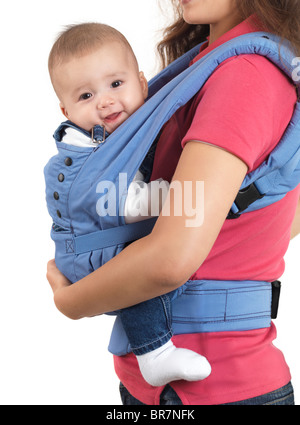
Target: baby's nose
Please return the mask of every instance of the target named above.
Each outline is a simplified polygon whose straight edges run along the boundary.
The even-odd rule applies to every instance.
[[[113,104],[114,103],[114,99],[110,96],[103,96],[99,99],[98,104],[98,109],[102,109],[107,107]]]

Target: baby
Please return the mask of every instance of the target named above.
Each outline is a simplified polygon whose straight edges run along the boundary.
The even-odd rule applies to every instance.
[[[123,35],[110,26],[96,23],[87,23],[68,27],[59,37],[52,48],[49,58],[49,70],[52,83],[60,102],[61,111],[68,120],[63,129],[61,142],[82,147],[95,147],[95,128],[99,133],[99,125],[103,131],[102,140],[115,130],[146,101],[148,90],[147,81],[143,73],[139,71],[138,64],[131,47]],[[141,373],[146,381],[152,386],[160,386],[179,379],[194,381],[206,378],[211,373],[210,365],[204,357],[190,350],[175,347],[171,341],[172,331],[168,325],[171,321],[170,295],[164,295],[118,312],[132,349],[137,358]],[[146,184],[142,181],[145,177],[139,170],[135,179],[146,194],[143,198],[139,195],[139,202],[143,199],[151,206],[151,183]],[[131,207],[134,203],[134,198],[127,198],[124,214],[126,224],[149,217],[135,217],[136,213],[131,213]]]

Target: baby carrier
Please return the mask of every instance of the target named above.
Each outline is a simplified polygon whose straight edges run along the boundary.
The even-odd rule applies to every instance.
[[[149,234],[155,223],[155,219],[125,225],[123,211],[128,187],[158,135],[162,127],[180,107],[186,104],[201,88],[217,67],[225,60],[235,55],[254,54],[265,56],[291,78],[299,87],[291,50],[275,36],[264,32],[258,32],[238,37],[218,47],[189,67],[189,63],[199,52],[199,45],[178,59],[149,82],[149,97],[144,105],[112,134],[93,149],[71,146],[61,142],[64,128],[71,123],[64,123],[55,135],[58,152],[45,167],[46,195],[49,212],[55,223],[50,234],[56,245],[56,265],[73,283],[98,268],[122,250],[125,244]],[[220,281],[189,281],[178,292],[173,302],[173,329],[175,334],[216,331],[257,329],[269,326],[278,301],[279,283],[245,281],[241,282]],[[239,193],[228,215],[228,219],[237,219],[243,213],[263,208],[281,199],[300,183],[300,107],[297,101],[292,119],[280,142],[267,159],[259,168],[246,176]],[[108,350],[120,356],[131,350],[120,321],[117,316]]]

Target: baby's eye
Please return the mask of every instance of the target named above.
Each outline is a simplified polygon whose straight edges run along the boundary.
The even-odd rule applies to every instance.
[[[111,85],[112,88],[116,88],[122,85],[122,81],[118,80],[114,81]]]
[[[86,100],[91,98],[92,96],[92,94],[90,93],[84,93],[81,95],[80,96],[79,100]]]

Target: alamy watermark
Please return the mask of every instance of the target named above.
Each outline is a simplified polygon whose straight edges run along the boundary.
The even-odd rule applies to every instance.
[[[131,204],[131,209],[130,213],[131,217],[136,217],[159,216],[160,212],[163,216],[185,216],[185,227],[199,227],[203,224],[204,218],[204,181],[198,181],[194,182],[190,181],[181,182],[177,181],[168,182],[161,180],[151,181],[151,185],[141,184],[141,182],[134,182],[130,184],[127,192],[128,182],[128,177],[126,173],[120,173],[116,182],[106,180],[98,183],[96,191],[99,196],[96,206],[97,215],[104,217],[108,216],[115,217],[116,215],[125,216],[125,211],[124,207],[126,198],[130,195],[134,200]]]
[[[141,191],[141,182],[134,182],[130,184],[127,192],[128,182],[127,173],[120,173],[116,183],[107,180],[99,182],[96,189],[99,198],[96,204],[96,210],[99,216],[105,217],[107,216],[114,217],[118,215],[125,216],[124,206],[127,195],[136,197],[132,204],[130,213],[131,217],[138,217],[159,216],[160,212],[163,216],[186,216],[185,223],[186,227],[200,227],[204,221],[204,181],[198,181],[194,182],[190,181],[181,182],[177,181],[168,182],[161,180],[151,182],[151,191],[145,183]],[[294,67],[291,77],[296,84],[300,81],[300,57],[294,57],[290,63]],[[145,198],[148,198],[148,202],[145,202]]]
[[[295,68],[292,73],[292,78],[294,82],[299,82],[300,80],[300,57],[294,57],[291,63],[293,67],[294,65],[295,67]]]

